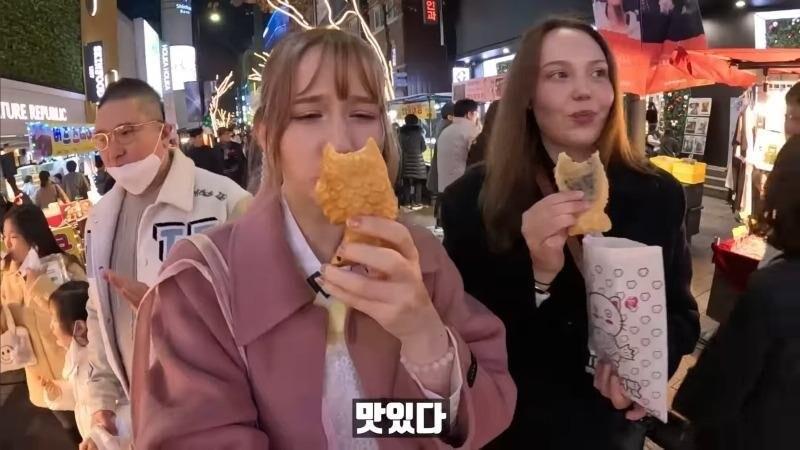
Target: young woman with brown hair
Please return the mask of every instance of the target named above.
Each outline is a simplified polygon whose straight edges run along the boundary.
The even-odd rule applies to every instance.
[[[342,450],[480,448],[503,430],[511,421],[515,392],[506,364],[502,323],[484,307],[464,293],[458,273],[438,241],[425,230],[377,217],[352,218],[347,226],[388,243],[387,247],[350,243],[340,246],[345,227],[331,224],[315,200],[315,186],[320,176],[323,148],[329,143],[342,153],[361,148],[371,138],[380,144],[391,179],[396,176],[398,155],[388,119],[383,72],[372,50],[359,38],[338,30],[320,29],[289,35],[276,47],[264,70],[257,137],[264,154],[264,178],[259,192],[245,216],[208,234],[230,270],[225,285],[212,287],[201,268],[214,264],[186,241],[177,244],[163,267],[165,272],[188,260],[194,267],[162,281],[152,301],[145,301],[139,311],[132,394],[135,444],[142,449],[338,449]],[[445,399],[451,405],[450,432],[438,437],[376,439],[353,437],[353,399]],[[334,309],[327,294],[349,307],[343,332],[330,339],[329,308]],[[352,271],[324,264],[336,254],[355,264]],[[231,305],[229,317],[220,311],[227,291]]]
[[[567,230],[587,207],[580,192],[554,193],[553,163],[563,151],[578,162],[599,151],[610,181],[609,215],[614,225],[608,234],[662,247],[667,284],[670,374],[674,372],[682,355],[692,352],[699,333],[697,307],[690,288],[692,266],[684,228],[684,195],[677,180],[649,165],[643,154],[633,149],[627,141],[622,104],[613,58],[605,41],[588,23],[567,19],[551,19],[527,33],[510,71],[490,141],[486,164],[475,166],[444,192],[442,212],[446,249],[460,271],[467,291],[494,311],[506,323],[510,370],[519,390],[517,410],[511,428],[489,448],[508,449],[595,449],[641,448],[644,432],[631,424],[643,414],[622,394],[619,379],[605,362],[598,365],[594,379],[588,372],[586,293],[583,279],[569,250]],[[639,442],[630,447],[622,446],[621,441],[633,437]]]

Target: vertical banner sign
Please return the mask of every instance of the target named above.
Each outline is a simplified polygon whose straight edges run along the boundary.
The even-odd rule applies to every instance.
[[[423,6],[424,24],[429,25],[438,25],[440,20],[439,15],[440,12],[439,7],[439,0],[422,0]]]
[[[106,85],[105,80],[104,58],[103,51],[103,43],[100,41],[96,41],[87,44],[84,48],[84,60],[87,96],[89,101],[94,102],[98,102],[105,92]]]

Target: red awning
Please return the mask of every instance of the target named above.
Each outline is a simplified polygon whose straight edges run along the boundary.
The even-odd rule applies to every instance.
[[[787,49],[781,48],[759,49],[735,48],[719,48],[721,49],[690,50],[689,53],[701,53],[721,57],[731,61],[736,64],[746,63],[763,64],[797,63],[800,68],[800,49]]]

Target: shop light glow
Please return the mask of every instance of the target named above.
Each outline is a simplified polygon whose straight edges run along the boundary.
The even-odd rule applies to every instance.
[[[738,8],[743,8],[746,6],[746,2],[743,0],[738,0],[737,2],[736,0],[735,6]]]
[[[214,11],[210,13],[209,18],[210,21],[215,23],[219,23],[221,20],[221,15],[216,11]]]

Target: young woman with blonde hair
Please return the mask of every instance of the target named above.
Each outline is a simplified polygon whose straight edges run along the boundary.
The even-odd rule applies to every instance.
[[[550,19],[526,34],[508,75],[485,165],[475,166],[444,192],[442,214],[446,248],[465,281],[465,289],[499,316],[506,323],[510,370],[519,390],[518,405],[511,428],[489,448],[506,449],[603,449],[642,448],[644,432],[632,424],[644,414],[623,395],[619,379],[605,362],[597,365],[595,378],[586,372],[589,361],[585,286],[572,252],[580,255],[579,243],[568,239],[567,230],[588,207],[580,192],[555,193],[553,176],[554,162],[562,152],[581,162],[598,150],[610,181],[610,199],[607,211],[614,225],[608,234],[662,247],[666,279],[670,375],[675,370],[682,355],[692,352],[699,333],[697,307],[690,288],[692,266],[684,228],[685,199],[680,184],[668,174],[657,170],[627,140],[616,68],[607,44],[590,24],[570,19]],[[620,443],[633,437],[638,443]]]
[[[241,219],[209,233],[229,269],[229,281],[214,287],[201,273],[209,262],[188,242],[179,243],[166,262],[164,272],[186,260],[197,266],[166,279],[139,312],[133,397],[135,443],[138,448],[331,449],[392,449],[479,448],[499,434],[511,421],[516,392],[506,366],[503,324],[483,306],[464,293],[458,273],[438,241],[427,231],[378,217],[357,217],[347,225],[390,244],[388,248],[359,244],[340,245],[344,227],[330,224],[313,198],[324,146],[330,142],[339,152],[362,148],[370,137],[379,142],[390,174],[397,176],[397,151],[388,120],[381,67],[371,49],[357,37],[334,30],[312,30],[288,36],[280,43],[265,66],[257,136],[264,153],[264,180],[249,212]],[[439,438],[353,438],[353,399],[445,399],[451,407],[450,430]],[[326,294],[349,306],[342,339],[329,337],[328,310],[331,301]],[[355,264],[352,272],[326,264],[337,253]],[[230,314],[226,317],[218,304],[224,291],[230,294]]]

